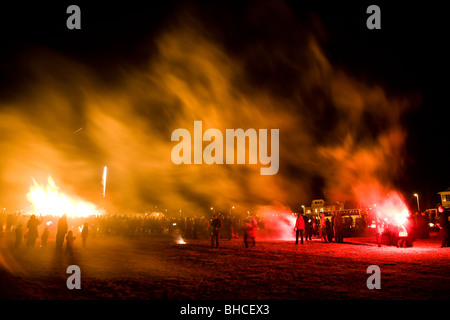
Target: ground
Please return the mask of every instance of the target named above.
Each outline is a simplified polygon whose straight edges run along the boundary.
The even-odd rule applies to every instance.
[[[411,248],[384,247],[378,248],[373,237],[348,238],[344,244],[322,243],[318,239],[296,246],[293,241],[258,241],[255,247],[245,248],[241,239],[223,240],[219,249],[211,249],[208,240],[186,240],[187,244],[177,244],[173,236],[142,236],[136,239],[126,239],[119,237],[89,238],[87,248],[81,248],[81,240],[77,238],[73,257],[54,253],[54,240],[50,239],[47,248],[41,248],[39,239],[34,249],[12,249],[13,238],[4,234],[0,239],[0,299],[167,299],[171,300],[190,299],[214,300],[281,299],[285,300],[308,299],[450,299],[450,248],[440,248],[440,243],[436,233],[429,239],[416,241]],[[70,290],[66,288],[67,266],[77,264],[81,270],[81,290]],[[367,268],[371,265],[378,265],[381,271],[381,290],[368,290],[366,283],[368,277]]]

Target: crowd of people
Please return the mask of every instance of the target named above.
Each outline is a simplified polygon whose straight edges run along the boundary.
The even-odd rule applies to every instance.
[[[446,247],[450,246],[449,239],[449,230],[450,226],[449,215],[450,217],[449,210],[439,205],[438,208],[438,216],[432,216],[425,212],[418,212],[409,215],[404,223],[400,224],[391,219],[385,218],[383,219],[378,217],[376,220],[377,242],[378,246],[381,247],[383,235],[387,239],[385,244],[389,246],[406,247],[413,247],[413,242],[417,239],[429,239],[430,225],[438,227],[441,240],[441,247]]]
[[[15,236],[14,248],[19,248],[24,241],[26,248],[33,248],[40,235],[41,247],[46,247],[50,235],[55,236],[56,250],[61,252],[65,241],[66,254],[71,254],[76,235],[81,237],[83,248],[89,236],[99,237],[108,236],[138,237],[142,235],[180,235],[185,239],[194,239],[211,240],[211,247],[219,248],[220,239],[243,239],[246,249],[250,244],[255,246],[257,231],[264,228],[264,220],[257,216],[245,216],[221,214],[216,214],[211,218],[203,216],[185,217],[169,217],[162,214],[137,214],[133,215],[119,214],[112,214],[93,216],[86,218],[70,218],[70,226],[67,216],[48,216],[24,215],[20,213],[12,214],[7,214],[3,212],[0,216],[0,232],[13,232]],[[296,244],[311,241],[313,237],[318,237],[324,243],[333,242],[342,243],[346,234],[353,224],[351,218],[341,216],[340,211],[336,211],[327,216],[323,212],[318,216],[306,216],[299,212],[294,227]],[[387,238],[387,244],[402,247],[412,246],[413,241],[417,238],[424,239],[429,238],[429,229],[430,217],[424,213],[418,213],[409,216],[405,224],[397,225],[386,219],[376,219],[377,246],[381,246],[383,235]],[[436,224],[440,231],[443,247],[449,246],[449,213],[440,205],[439,210],[439,220]]]
[[[27,215],[19,213],[11,214],[0,214],[0,232],[11,233],[15,234],[15,242],[14,247],[18,248],[23,245],[30,249],[35,246],[36,240],[40,237],[41,241],[40,246],[45,248],[50,235],[55,238],[55,246],[58,251],[62,250],[64,240],[68,243],[70,248],[66,250],[69,254],[77,235],[81,236],[83,247],[86,246],[87,237],[120,236],[134,238],[146,235],[180,235],[185,239],[198,239],[209,240],[215,231],[218,239],[224,239],[243,238],[247,234],[242,227],[245,223],[244,217],[218,214],[217,227],[212,226],[214,219],[203,216],[185,217],[169,217],[162,214],[110,214],[87,217],[80,217],[54,216]],[[254,218],[255,225],[259,223],[260,228],[264,225],[259,219]]]
[[[33,214],[31,215],[26,223],[26,227],[25,232],[20,222],[13,230],[15,236],[14,247],[16,249],[20,248],[24,241],[26,248],[33,249],[39,236],[39,227],[44,221],[44,217],[37,217]],[[67,215],[64,215],[58,219],[56,228],[55,243],[55,250],[59,253],[63,252],[63,247],[65,248],[64,253],[69,255],[73,255],[74,242],[76,238],[74,235],[73,230],[69,230],[67,219]],[[46,248],[50,233],[48,223],[46,223],[40,237],[41,239],[41,247]],[[81,232],[82,244],[85,248],[89,232],[89,223],[84,223]],[[27,218],[23,216],[21,217],[15,217],[20,221]],[[63,246],[65,241],[65,247]]]
[[[349,220],[344,221],[344,220],[339,211],[336,211],[332,213],[331,218],[326,217],[324,212],[322,212],[319,217],[314,216],[308,217],[299,213],[297,217],[294,229],[296,233],[296,245],[300,237],[301,243],[302,245],[304,242],[304,236],[306,241],[311,241],[313,236],[317,236],[325,243],[332,242],[343,243],[344,239],[344,231],[353,223]]]

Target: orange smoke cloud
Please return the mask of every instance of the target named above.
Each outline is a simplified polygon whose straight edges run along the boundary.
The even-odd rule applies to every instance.
[[[10,100],[0,102],[0,131],[2,135],[0,173],[2,186],[0,202],[13,208],[29,206],[25,197],[32,177],[41,182],[50,174],[58,185],[69,193],[108,207],[132,212],[143,211],[150,207],[182,209],[193,214],[200,211],[209,211],[209,207],[229,207],[230,203],[242,206],[269,205],[276,201],[290,205],[309,202],[321,188],[329,200],[352,200],[365,194],[370,186],[386,187],[399,170],[406,133],[400,121],[411,104],[406,97],[391,97],[379,86],[367,84],[329,62],[317,36],[316,22],[308,27],[301,26],[285,6],[276,3],[259,7],[248,23],[248,28],[265,30],[264,37],[251,37],[237,49],[231,49],[224,36],[196,19],[195,14],[179,13],[154,39],[155,48],[146,64],[123,64],[107,83],[90,67],[52,52],[30,52],[24,62],[30,78]],[[280,129],[280,168],[278,174],[271,176],[260,176],[260,165],[174,165],[171,160],[171,132],[178,128],[192,128],[194,120],[202,120],[204,128],[216,128],[224,132],[228,128]],[[108,166],[108,189],[106,200],[102,200],[102,169]]]

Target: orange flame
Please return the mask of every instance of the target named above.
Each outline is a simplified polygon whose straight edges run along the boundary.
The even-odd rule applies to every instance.
[[[69,217],[87,217],[100,214],[95,205],[80,199],[75,199],[66,195],[58,190],[58,188],[51,176],[49,176],[47,186],[42,186],[33,179],[33,184],[26,196],[33,208],[30,214],[35,214],[59,216],[65,214]]]

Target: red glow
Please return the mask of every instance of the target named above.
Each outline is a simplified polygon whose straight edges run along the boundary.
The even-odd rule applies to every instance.
[[[291,240],[295,238],[294,228],[296,220],[296,216],[292,215],[292,210],[288,207],[280,205],[274,206],[265,206],[258,208],[257,213],[260,218],[264,221],[264,228],[258,231],[257,237],[266,240]]]
[[[403,199],[399,193],[395,191],[392,191],[385,195],[381,193],[375,194],[369,201],[377,204],[376,209],[377,216],[381,219],[392,222],[399,226],[405,224],[409,215],[409,211]]]

